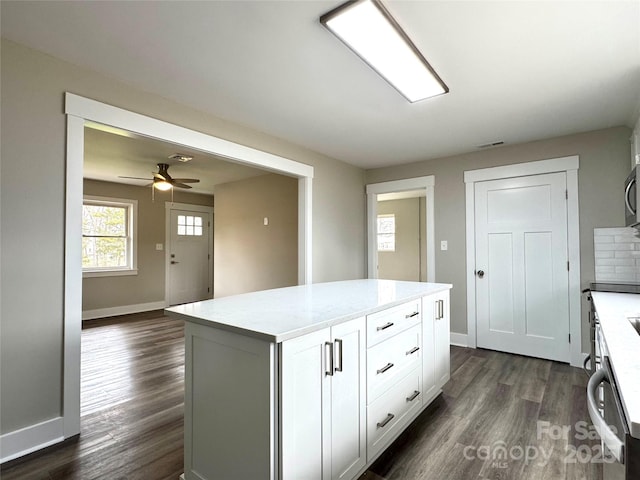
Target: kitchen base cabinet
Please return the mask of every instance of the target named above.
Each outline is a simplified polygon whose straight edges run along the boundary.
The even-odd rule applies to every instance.
[[[185,321],[185,480],[247,479],[256,480],[352,480],[358,478],[431,402],[449,377],[449,285],[367,280],[295,287],[226,298],[171,308],[167,312]],[[276,311],[282,318],[264,318]]]
[[[365,442],[365,405],[363,399],[365,392],[364,374],[365,344],[365,318],[360,318],[317,332],[284,342],[282,346],[281,407],[280,411],[282,439],[281,460],[282,478],[305,480],[319,479],[326,480],[351,479],[364,467],[366,461]]]
[[[445,291],[433,295],[434,299],[435,312],[434,317],[434,362],[436,386],[439,391],[450,379],[450,320],[449,297],[449,292]]]

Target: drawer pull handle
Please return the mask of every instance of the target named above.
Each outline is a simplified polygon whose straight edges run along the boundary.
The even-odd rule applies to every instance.
[[[384,325],[377,327],[377,331],[381,331],[386,329],[394,325],[394,323],[393,322],[389,322]]]
[[[382,368],[377,370],[377,374],[379,374],[383,373],[387,371],[395,365],[393,363],[389,363],[383,367]]]
[[[414,317],[418,315],[419,315],[419,311],[416,311],[410,314],[406,315],[405,316],[406,319]]]
[[[386,426],[395,416],[394,414],[389,413],[385,419],[381,422],[378,422],[377,425],[378,428],[382,428]]]
[[[408,402],[411,402],[419,396],[420,392],[418,391],[414,391],[414,393],[410,396],[406,398],[407,403]]]
[[[410,355],[417,352],[420,348],[416,346],[417,347],[415,347],[410,350],[406,352],[406,355]]]

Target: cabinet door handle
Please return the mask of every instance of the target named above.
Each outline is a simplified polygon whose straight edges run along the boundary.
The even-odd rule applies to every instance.
[[[417,398],[419,396],[420,392],[416,390],[412,395],[406,398],[407,403],[408,402],[411,402]]]
[[[420,347],[417,347],[417,346],[406,352],[406,355],[410,355],[419,351]]]
[[[386,426],[395,416],[394,414],[388,413],[387,417],[381,422],[378,422],[377,424],[377,428],[382,428]]]
[[[440,312],[440,319],[443,319],[444,317],[444,302],[443,300],[439,300]]]
[[[410,314],[406,315],[405,316],[406,319],[414,317],[418,315],[419,315],[419,311],[416,311]]]
[[[389,363],[383,367],[382,368],[377,370],[377,374],[379,374],[383,373],[387,371],[395,365],[393,363]]]
[[[342,372],[343,370],[343,340],[341,339],[335,339],[336,348],[337,352],[337,359],[335,369],[336,372]]]
[[[332,342],[325,342],[325,374],[330,376],[334,376],[334,346]],[[329,365],[327,370],[326,363],[328,359]],[[327,347],[329,347],[329,353],[327,353]]]
[[[394,325],[394,323],[392,322],[388,322],[384,325],[380,326],[377,327],[377,331],[381,331],[386,329]]]

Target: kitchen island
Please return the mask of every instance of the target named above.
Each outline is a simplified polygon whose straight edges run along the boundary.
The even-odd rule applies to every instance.
[[[449,284],[379,280],[354,280],[291,287],[232,296],[169,308],[166,314],[185,320],[185,479],[356,479],[438,394],[449,377]]]

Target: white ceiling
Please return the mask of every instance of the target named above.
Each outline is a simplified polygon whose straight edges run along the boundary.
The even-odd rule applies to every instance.
[[[236,181],[270,173],[263,170],[249,167],[199,151],[141,136],[109,127],[92,124],[92,128],[85,128],[85,146],[83,172],[84,178],[142,186],[150,185],[153,177],[152,173],[158,171],[157,163],[165,163],[169,165],[169,174],[174,178],[195,178],[201,181],[197,183],[191,183],[190,193],[215,194],[215,185]],[[186,163],[168,157],[176,153],[192,156],[192,160]],[[148,180],[123,179],[119,176],[130,176],[144,178]]]
[[[181,103],[365,168],[393,165],[472,151],[479,145],[500,141],[510,144],[632,123],[640,112],[640,1],[384,1],[388,8],[452,91],[448,94],[410,105],[407,101],[319,24],[318,17],[342,2],[338,1],[285,1],[61,2],[1,1],[2,36]]]

